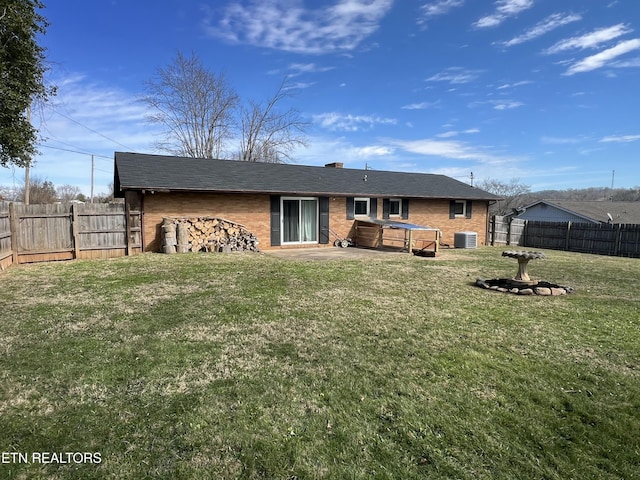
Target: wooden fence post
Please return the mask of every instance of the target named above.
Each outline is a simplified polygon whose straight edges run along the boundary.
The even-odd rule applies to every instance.
[[[15,210],[15,206],[13,202],[9,203],[9,211],[10,231],[11,239],[12,257],[12,261],[15,265],[19,263],[18,241],[17,234],[17,218]]]
[[[130,207],[129,203],[125,200],[125,225],[126,233],[125,231],[126,239],[125,237],[126,252],[126,256],[131,256],[131,226],[130,211]]]
[[[573,222],[569,221],[567,223],[567,227],[565,239],[565,251],[569,251],[570,242],[570,238],[572,223]]]
[[[77,204],[71,204],[72,217],[71,221],[72,233],[74,249],[74,259],[77,259],[79,257],[80,249],[79,228],[78,219]]]
[[[491,216],[491,228],[490,226],[491,234],[491,238],[490,245],[493,246],[495,245],[496,229],[496,215]]]
[[[615,237],[614,252],[614,256],[618,256],[619,254],[620,249],[622,241],[622,224],[616,224],[614,227],[616,231]]]

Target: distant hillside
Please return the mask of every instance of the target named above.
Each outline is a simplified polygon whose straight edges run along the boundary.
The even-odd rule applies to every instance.
[[[527,204],[542,199],[568,200],[577,201],[640,201],[640,187],[629,189],[614,189],[602,187],[596,188],[577,189],[561,190],[545,190],[528,193],[522,196],[532,201],[526,201],[522,204]]]

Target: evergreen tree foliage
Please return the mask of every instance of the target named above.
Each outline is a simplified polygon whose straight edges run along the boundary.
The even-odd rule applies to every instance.
[[[48,24],[45,18],[37,12],[45,6],[38,0],[0,0],[0,165],[5,167],[13,164],[20,167],[25,167],[36,153],[37,131],[31,124],[28,111],[33,100],[46,100],[47,96],[54,93],[44,86],[45,60],[44,48],[37,43],[39,34],[44,34]]]

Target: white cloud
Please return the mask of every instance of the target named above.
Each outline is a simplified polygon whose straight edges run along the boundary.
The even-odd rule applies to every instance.
[[[86,81],[83,76],[72,75],[59,80],[53,80],[58,87],[58,93],[53,99],[45,121],[42,127],[43,135],[52,141],[63,140],[80,150],[101,153],[105,151],[112,156],[114,150],[127,148],[132,151],[139,149],[148,149],[153,140],[152,134],[153,130],[146,121],[149,111],[145,105],[138,101],[135,94],[97,83]]]
[[[329,136],[312,136],[307,146],[298,148],[293,155],[299,164],[308,165],[316,165],[321,166],[333,161],[343,162],[345,167],[356,168],[365,168],[365,161],[370,167],[378,161],[392,159],[395,151],[392,146],[383,144],[360,146],[355,145],[346,138],[332,134]],[[380,168],[376,166],[373,168]]]
[[[33,175],[53,182],[56,186],[66,184],[79,186],[85,195],[90,195],[91,165],[91,156],[94,155],[94,173],[95,193],[107,192],[107,185],[113,181],[113,151],[151,151],[157,128],[147,123],[146,118],[149,112],[143,103],[136,101],[136,94],[87,79],[82,75],[72,74],[67,76],[50,79],[58,88],[58,93],[42,111],[42,115],[34,114],[33,118],[34,124],[40,131],[43,140],[38,148],[41,153],[35,157],[35,164],[31,170]],[[13,178],[6,176],[12,173],[5,169],[0,169],[0,184],[13,184]]]
[[[473,25],[478,28],[486,28],[498,26],[504,21],[511,17],[515,16],[521,12],[534,6],[534,0],[496,0],[496,10],[493,14],[483,17]]]
[[[320,73],[330,71],[336,67],[323,67],[319,66],[314,63],[305,63],[307,64],[299,63],[293,63],[288,66],[289,74],[290,77],[294,77],[302,74],[309,73]]]
[[[504,84],[498,87],[497,86],[497,90],[501,90],[513,88],[517,87],[534,83],[533,81],[527,80],[522,80],[524,81],[519,81],[512,84]]]
[[[312,87],[316,83],[314,82],[294,82],[296,83],[291,83],[287,85],[287,90],[299,90]]]
[[[604,43],[634,31],[622,23],[616,25],[595,30],[587,34],[581,36],[573,37],[558,42],[551,47],[543,52],[549,54],[554,54],[573,49],[581,49],[594,48]]]
[[[409,140],[389,139],[388,143],[408,152],[421,155],[442,157],[451,159],[462,160],[473,160],[489,164],[496,165],[503,164],[519,160],[513,157],[504,157],[490,153],[486,147],[473,147],[463,142],[447,140],[421,139],[422,140]]]
[[[233,43],[247,44],[292,52],[311,54],[320,54],[349,51],[354,49],[365,39],[378,29],[379,23],[391,8],[394,0],[339,0],[327,7],[311,9],[304,7],[301,1],[295,0],[285,2],[276,0],[251,0],[247,1],[237,1],[225,7],[221,11],[211,12],[205,26],[206,31],[211,35]]]
[[[394,150],[392,148],[385,146],[368,146],[355,149],[355,154],[359,157],[387,156],[393,154]]]
[[[464,84],[472,82],[477,79],[481,71],[465,69],[461,67],[451,67],[443,71],[426,79],[426,81],[441,81],[448,82],[451,84]]]
[[[433,17],[444,15],[448,13],[455,8],[463,6],[465,0],[438,0],[436,1],[424,4],[421,8],[422,14],[418,21],[419,24],[423,24]]]
[[[617,68],[636,68],[640,67],[640,57],[638,57],[633,59],[622,61],[612,63],[610,66]]]
[[[591,56],[587,57],[582,60],[571,65],[565,73],[565,75],[572,75],[576,73],[581,73],[590,71],[604,67],[618,57],[632,51],[640,49],[640,38],[624,41],[619,43],[615,46]]]
[[[564,145],[568,145],[577,144],[585,141],[585,137],[556,137],[544,136],[541,138],[541,142],[547,144]]]
[[[473,128],[475,129],[469,129],[462,131],[451,130],[439,134],[435,137],[442,138],[450,138],[455,137],[461,134],[473,134],[478,133],[481,131],[478,129]]]
[[[500,43],[505,47],[509,47],[530,41],[567,24],[578,21],[582,19],[581,15],[575,14],[562,14],[558,13],[551,15],[528,30],[523,34],[516,37],[508,41]]]
[[[490,102],[494,104],[494,109],[499,110],[505,110],[517,108],[524,105],[522,102],[516,101],[508,101],[504,102],[500,101],[493,101],[495,102]]]
[[[516,108],[520,107],[524,105],[524,103],[519,101],[506,99],[501,99],[499,100],[492,100],[476,101],[472,102],[467,106],[470,108],[475,108],[487,105],[492,105],[494,110],[507,110]]]
[[[434,107],[438,105],[440,101],[435,101],[437,102],[424,102],[416,103],[405,105],[401,107],[402,109],[411,110],[422,110]]]
[[[640,141],[640,134],[635,135],[630,135],[612,136],[608,136],[601,139],[600,142],[607,143],[628,143],[636,141]]]
[[[322,128],[334,131],[348,131],[353,132],[362,130],[372,128],[376,125],[394,125],[398,122],[396,119],[380,117],[375,115],[360,115],[342,114],[334,112],[330,112],[316,115],[313,115],[313,120],[319,123]]]
[[[449,138],[454,137],[459,135],[459,132],[457,131],[448,131],[436,135],[436,137],[441,138]]]

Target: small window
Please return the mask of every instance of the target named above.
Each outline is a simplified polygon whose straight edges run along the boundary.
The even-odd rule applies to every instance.
[[[454,206],[454,213],[456,217],[465,217],[466,215],[466,201],[462,200],[456,200]]]
[[[400,199],[390,199],[389,202],[389,216],[401,216],[402,208],[402,200]]]
[[[370,198],[354,198],[354,212],[356,216],[368,216],[370,211],[370,203],[369,205]]]

